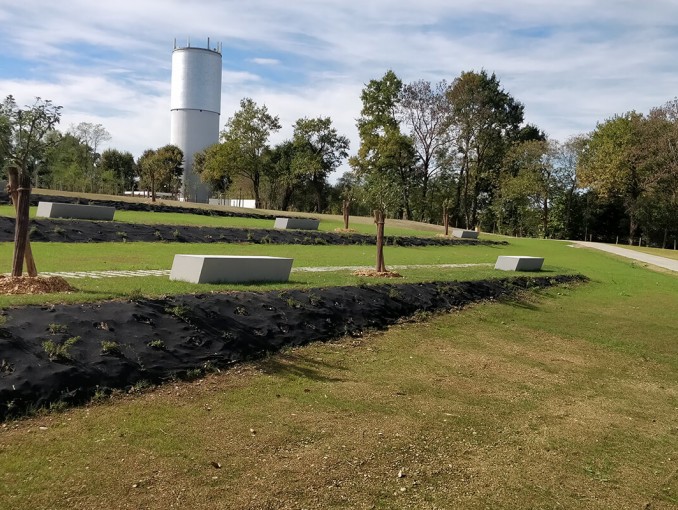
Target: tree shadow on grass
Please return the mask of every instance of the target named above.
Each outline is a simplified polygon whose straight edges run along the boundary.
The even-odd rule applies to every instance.
[[[320,382],[341,382],[346,380],[344,378],[325,375],[325,373],[340,370],[345,371],[345,368],[337,364],[329,363],[303,354],[295,350],[275,354],[260,361],[258,365],[265,373],[279,375],[289,378],[303,378]]]

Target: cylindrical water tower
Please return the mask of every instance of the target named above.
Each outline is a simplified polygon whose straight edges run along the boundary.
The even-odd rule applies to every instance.
[[[182,191],[182,199],[198,202],[208,202],[209,190],[193,171],[192,167],[194,154],[219,141],[219,130],[222,66],[221,47],[209,48],[209,38],[207,48],[192,47],[189,42],[187,47],[175,47],[172,56],[171,95],[171,126],[170,143],[179,147],[184,152],[184,169]]]

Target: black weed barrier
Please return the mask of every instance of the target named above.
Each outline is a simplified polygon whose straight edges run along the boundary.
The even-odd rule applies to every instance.
[[[327,245],[376,245],[376,236],[364,234],[272,229],[186,226],[168,225],[149,225],[104,221],[72,220],[55,220],[42,218],[30,220],[30,240],[36,242],[174,242],[197,243],[245,243],[276,244]],[[494,245],[509,244],[505,241],[496,241],[465,239],[432,238],[387,236],[386,243],[390,245],[407,246]],[[15,219],[8,217],[0,217],[0,242],[12,242],[14,238]]]
[[[97,395],[104,395],[115,389],[126,390],[141,383],[156,384],[177,378],[193,377],[214,368],[223,368],[243,360],[253,359],[285,347],[332,339],[345,335],[361,336],[366,330],[382,329],[420,311],[431,312],[456,309],[473,302],[511,296],[520,290],[586,281],[584,276],[523,277],[467,282],[445,282],[351,286],[285,291],[213,293],[131,302],[107,302],[92,304],[14,308],[3,311],[4,324],[0,328],[0,420],[23,415],[37,409],[82,403]]]

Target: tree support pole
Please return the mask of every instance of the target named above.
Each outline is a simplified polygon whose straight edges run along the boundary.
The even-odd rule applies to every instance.
[[[16,215],[15,232],[15,249],[12,270],[12,276],[21,276],[22,272],[22,259],[25,259],[27,274],[31,277],[36,277],[38,273],[32,252],[30,241],[28,238],[28,212],[30,193],[30,178],[26,179],[28,182],[28,188],[25,199],[26,204],[25,217],[23,222],[18,221],[20,217],[19,208],[19,197],[22,187],[19,182],[19,175],[18,170],[14,167],[8,168],[8,193],[14,206]],[[20,228],[24,228],[25,238],[23,250],[23,256],[17,260],[16,257],[19,255],[17,247],[17,236],[20,232]],[[24,221],[27,224],[23,225]]]
[[[379,272],[386,272],[383,250],[384,242],[384,227],[385,223],[384,212],[379,210],[374,211],[375,222],[377,226],[377,233],[376,242],[377,248],[376,271]]]

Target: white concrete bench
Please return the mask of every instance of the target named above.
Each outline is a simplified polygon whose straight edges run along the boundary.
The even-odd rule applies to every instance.
[[[495,265],[495,269],[509,271],[540,271],[544,262],[544,258],[540,257],[524,256],[499,256]]]
[[[317,230],[319,225],[319,220],[315,219],[277,217],[275,221],[274,228],[277,229],[292,229],[313,230]]]
[[[460,238],[477,239],[479,234],[477,231],[473,230],[468,230],[456,228],[452,228],[452,235],[455,237]]]
[[[53,202],[44,202],[40,201],[37,208],[36,217],[55,218],[90,219],[91,220],[104,220],[109,221],[114,219],[115,207],[90,205],[61,203]]]
[[[192,283],[231,283],[257,281],[262,282],[284,282],[289,280],[293,259],[289,258],[262,256],[198,255],[177,254],[174,258],[170,274],[170,280],[186,281]]]

